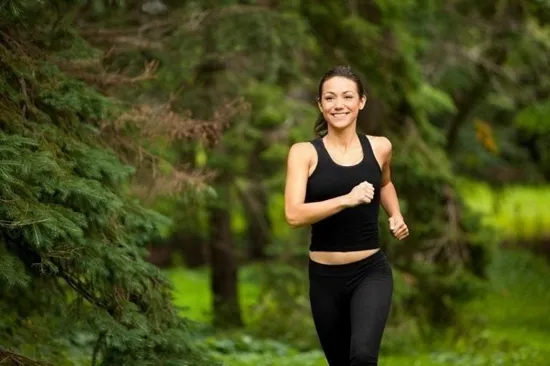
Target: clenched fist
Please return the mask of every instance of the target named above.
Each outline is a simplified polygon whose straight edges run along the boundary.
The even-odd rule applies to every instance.
[[[396,239],[401,240],[405,238],[409,235],[409,231],[407,226],[404,221],[403,217],[399,215],[397,215],[389,218],[389,223],[390,229],[392,234]]]
[[[353,188],[348,195],[349,203],[350,206],[353,207],[363,203],[367,204],[371,202],[374,196],[374,187],[370,182],[364,181]]]

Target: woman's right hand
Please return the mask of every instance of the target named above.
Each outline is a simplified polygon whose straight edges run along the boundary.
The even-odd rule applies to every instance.
[[[367,204],[371,202],[374,196],[374,187],[370,182],[364,181],[353,188],[347,196],[350,208],[364,203]]]

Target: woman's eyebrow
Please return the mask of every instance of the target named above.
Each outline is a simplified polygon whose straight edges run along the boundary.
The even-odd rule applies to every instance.
[[[331,94],[336,95],[336,93],[331,91],[327,91],[327,92],[322,93],[325,94]],[[343,91],[342,94],[349,93],[353,93],[353,91],[349,90],[345,90],[347,91]]]

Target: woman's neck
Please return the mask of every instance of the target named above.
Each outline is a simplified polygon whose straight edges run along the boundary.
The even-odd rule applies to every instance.
[[[327,141],[330,145],[342,150],[346,150],[352,146],[356,142],[358,138],[355,128],[349,128],[342,130],[338,131],[330,130],[325,137],[325,141]]]

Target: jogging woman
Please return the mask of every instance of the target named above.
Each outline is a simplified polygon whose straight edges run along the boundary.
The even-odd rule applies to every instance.
[[[365,366],[377,365],[380,345],[390,309],[393,290],[392,270],[380,246],[378,227],[379,205],[383,207],[389,217],[389,227],[394,237],[401,240],[410,234],[401,213],[395,188],[391,180],[390,168],[393,144],[385,137],[360,134],[356,130],[358,112],[365,107],[367,98],[360,79],[346,66],[338,66],[327,72],[319,83],[318,104],[321,114],[314,128],[318,136],[311,141],[296,143],[289,149],[285,193],[285,214],[288,223],[294,227],[311,225],[311,238],[309,252],[309,294],[313,319],[322,349],[330,366]]]

